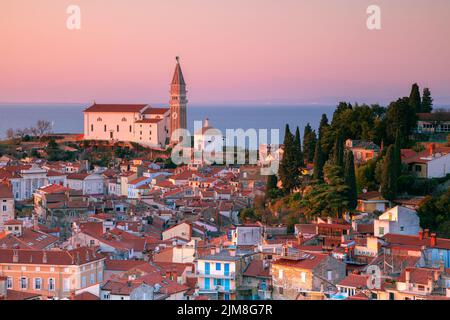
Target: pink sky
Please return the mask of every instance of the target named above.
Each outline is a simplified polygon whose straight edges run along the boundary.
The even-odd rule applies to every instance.
[[[212,104],[261,102],[312,103],[334,103],[341,100],[374,103],[384,103],[400,96],[408,95],[412,83],[430,87],[436,103],[445,104],[450,102],[450,0],[224,0],[0,0],[0,101],[5,102],[99,102],[134,102],[165,103],[168,99],[168,90],[175,62],[174,57],[179,54],[188,88],[190,104],[208,103]],[[382,31],[369,31],[366,27],[366,8],[373,3],[382,8]],[[71,3],[81,6],[81,31],[71,31],[66,28],[66,9]]]

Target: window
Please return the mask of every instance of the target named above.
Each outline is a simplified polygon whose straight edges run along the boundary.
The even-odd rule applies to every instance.
[[[425,286],[423,285],[418,285],[418,290],[420,291],[424,291],[425,290]]]
[[[12,289],[13,287],[13,281],[12,277],[7,277],[7,281],[6,286],[7,284],[7,289]]]
[[[81,280],[81,286],[82,288],[86,287],[86,276],[83,276]]]
[[[3,211],[7,211],[7,206],[5,205],[3,205]]]
[[[216,263],[216,271],[220,271],[221,269],[221,263]]]
[[[41,290],[42,280],[41,278],[35,278],[34,281],[34,289],[37,290]]]
[[[130,124],[129,128],[129,132],[132,132],[132,126]]]
[[[384,227],[379,227],[379,234],[380,236],[384,235]]]
[[[404,226],[401,226],[400,229],[400,231],[404,231]]]
[[[20,288],[23,289],[27,289],[27,278],[25,277],[21,277],[20,280]]]
[[[279,270],[279,274],[278,275],[279,279],[283,279],[283,270]]]
[[[101,122],[102,120],[101,116],[100,118],[99,116],[97,119],[98,122]]]
[[[117,125],[117,132],[119,132],[119,125]]]
[[[48,281],[48,290],[50,291],[54,291],[55,289],[55,282],[54,278],[49,278]]]
[[[90,283],[92,286],[95,282],[95,274],[93,273],[91,273],[90,278]]]
[[[301,272],[301,280],[304,284],[306,281],[306,273],[305,272]]]
[[[126,122],[127,120],[124,116],[121,120],[122,122]]]
[[[94,127],[92,123],[91,125],[91,132],[95,131],[94,130]]]
[[[107,130],[107,126],[105,124],[104,126],[104,132],[108,131]]]
[[[63,291],[65,292],[69,292],[70,290],[70,280],[69,278],[65,278],[63,281]]]
[[[421,172],[422,171],[422,167],[419,165],[415,165],[415,172]]]
[[[333,280],[333,272],[330,270],[328,270],[327,273],[327,280],[329,281]]]

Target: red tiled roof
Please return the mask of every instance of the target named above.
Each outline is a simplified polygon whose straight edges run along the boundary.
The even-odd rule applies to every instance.
[[[410,276],[410,283],[413,283],[427,285],[429,280],[434,278],[434,274],[439,271],[438,269],[418,268],[409,267],[404,270],[398,280],[400,282],[406,282],[406,273],[409,272]]]
[[[8,186],[4,184],[0,184],[0,198],[13,198],[12,189]]]
[[[83,292],[79,294],[78,294],[71,298],[71,300],[100,300],[100,298],[93,294],[89,292]]]
[[[368,275],[349,274],[346,278],[342,279],[337,285],[340,286],[358,288],[366,288],[367,286]]]
[[[135,121],[135,123],[142,124],[155,124],[160,122],[164,119],[143,119],[141,120]]]
[[[160,115],[164,114],[169,111],[169,108],[155,108],[151,107],[147,109],[142,113],[145,114],[156,114]]]
[[[264,261],[262,260],[252,260],[244,273],[244,276],[253,277],[259,277],[270,278],[270,267],[268,267],[264,268]]]
[[[84,110],[84,112],[131,112],[135,113],[139,112],[148,105],[146,104],[93,104],[93,105]]]
[[[304,269],[313,269],[328,256],[327,254],[315,253],[308,252],[309,256],[308,258],[296,260],[286,259],[282,258],[274,261],[271,265],[278,265],[297,268]]]
[[[390,244],[399,245],[411,246],[420,248],[423,246],[432,247],[431,242],[431,237],[425,238],[425,236],[422,240],[417,236],[407,235],[393,234],[389,233],[384,236],[384,240]],[[450,250],[450,239],[442,238],[436,238],[436,243],[434,247],[444,249]]]
[[[65,265],[79,265],[98,260],[105,259],[102,254],[95,252],[95,249],[82,247],[72,250],[54,250],[46,251],[42,250],[10,249],[0,249],[0,263],[6,263],[11,264],[15,263],[24,264],[30,264]],[[18,262],[14,262],[14,254],[16,251],[18,258]],[[46,257],[46,261],[44,261],[44,257]]]

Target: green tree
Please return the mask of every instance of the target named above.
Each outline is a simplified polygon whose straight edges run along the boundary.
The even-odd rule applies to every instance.
[[[412,85],[411,93],[410,94],[409,101],[410,107],[415,111],[413,112],[418,113],[422,112],[422,105],[421,98],[420,94],[419,87],[416,82]]]
[[[384,159],[382,176],[381,187],[381,192],[384,198],[388,200],[392,200],[396,197],[397,193],[397,184],[398,174],[396,164],[396,154],[395,156],[396,150],[395,145],[390,145],[387,151],[386,155]]]
[[[304,167],[304,158],[302,150],[301,140],[299,128],[297,125],[294,140],[294,148],[295,155],[294,153],[295,160],[298,170]]]
[[[438,194],[434,196],[428,196],[420,205],[417,211],[419,216],[420,220],[421,227],[425,229],[429,229],[438,234],[438,236],[446,238],[450,238],[450,223],[449,225],[450,217],[450,188],[446,192]]]
[[[433,109],[433,98],[431,97],[431,93],[429,88],[424,88],[423,92],[422,101],[422,108],[421,112],[426,113],[431,113]]]
[[[307,162],[308,163],[312,163],[314,159],[315,147],[317,138],[316,137],[315,131],[313,131],[309,123],[305,126],[304,130],[303,141],[303,150],[304,158]]]
[[[320,141],[319,140],[316,144],[316,145],[313,164],[314,164],[313,175],[313,179],[317,181],[321,181],[323,178],[323,168],[325,163],[324,158],[324,154],[323,154]]]
[[[333,148],[333,160],[334,164],[342,167],[344,164],[344,146],[343,135],[339,132],[338,131],[335,138],[335,142]]]
[[[294,138],[291,132],[288,123],[285,130],[285,135],[283,147],[283,156],[279,168],[279,173],[280,179],[282,183],[283,189],[287,195],[292,192],[298,184],[298,177],[299,175],[295,153]]]
[[[401,146],[407,146],[409,142],[409,137],[416,125],[417,121],[416,114],[415,110],[411,107],[409,102],[409,98],[401,98],[396,101],[391,103],[388,108],[386,114],[386,119],[387,141],[389,145],[394,142],[397,136],[402,137]]]
[[[348,190],[348,208],[353,211],[357,205],[357,188],[355,172],[354,160],[354,156],[352,150],[348,150],[345,155],[344,170],[344,175],[345,183],[349,189]]]

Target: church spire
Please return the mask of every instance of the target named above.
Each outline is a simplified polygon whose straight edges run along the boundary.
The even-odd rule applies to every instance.
[[[183,75],[179,61],[179,57],[177,55],[176,60],[177,61],[175,70],[172,81],[171,85],[185,85],[185,83]]]

